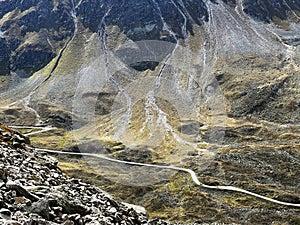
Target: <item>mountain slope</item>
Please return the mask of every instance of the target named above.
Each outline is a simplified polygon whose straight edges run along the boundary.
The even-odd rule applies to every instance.
[[[155,164],[168,164],[192,169],[207,183],[235,184],[246,189],[254,189],[262,195],[266,192],[271,197],[298,202],[299,194],[295,188],[299,179],[299,158],[298,147],[300,112],[300,41],[299,1],[287,0],[262,0],[258,1],[238,0],[201,0],[197,1],[181,0],[164,0],[119,1],[115,0],[33,1],[6,0],[0,2],[0,62],[0,120],[8,124],[40,126],[52,126],[50,130],[33,135],[32,140],[35,146],[67,151],[100,153],[115,159]],[[84,159],[79,162],[94,168],[100,179],[84,169],[80,169],[83,175],[122,198],[145,204],[151,215],[173,220],[187,220],[194,221],[202,218],[204,222],[244,223],[238,216],[240,210],[246,210],[248,223],[258,223],[253,212],[262,210],[267,206],[248,197],[210,192],[208,196],[190,186],[184,175],[162,171],[150,171],[121,164],[108,165],[99,159]],[[273,217],[267,217],[279,208],[272,205],[264,214],[268,222],[289,220],[297,222],[296,209],[290,209],[288,216],[281,213]],[[78,160],[72,160],[63,167],[72,174],[76,174]],[[156,196],[166,196],[166,205],[160,198]],[[195,203],[200,200],[206,203],[200,206]],[[171,210],[175,203],[178,210]],[[249,206],[256,210],[245,209]]]
[[[193,34],[193,25],[201,25],[213,19],[209,17],[209,6],[210,2],[200,1],[195,2],[187,1],[139,1],[138,5],[135,1],[130,1],[119,4],[119,1],[98,1],[94,0],[72,1],[21,1],[17,0],[11,1],[1,1],[0,8],[0,12],[1,40],[6,51],[1,52],[1,58],[3,63],[9,61],[11,64],[4,64],[0,75],[8,75],[9,71],[16,72],[21,75],[26,76],[30,75],[49,63],[51,59],[55,57],[59,50],[68,39],[75,32],[74,19],[75,14],[79,17],[79,21],[93,32],[97,32],[105,26],[113,25],[118,26],[131,40],[160,39],[174,41],[175,37],[182,38],[186,38],[188,33]],[[289,29],[290,21],[299,22],[299,17],[300,5],[297,1],[285,0],[278,1],[223,1],[233,9],[240,5],[242,11],[254,19],[269,23],[273,21],[280,26],[285,24],[285,28]],[[223,4],[216,1],[212,1],[213,5]]]
[[[54,158],[37,152],[34,148],[29,147],[25,142],[26,137],[22,136],[19,132],[13,130],[1,124],[0,136],[1,164],[0,168],[1,182],[1,199],[0,222],[3,224],[25,224],[29,223],[44,224],[93,224],[105,221],[106,224],[115,224],[121,222],[128,224],[148,224],[147,219],[143,213],[137,213],[132,207],[139,207],[122,204],[117,202],[110,196],[99,189],[77,179],[67,178],[57,166],[58,161]],[[151,221],[150,224],[156,224]]]

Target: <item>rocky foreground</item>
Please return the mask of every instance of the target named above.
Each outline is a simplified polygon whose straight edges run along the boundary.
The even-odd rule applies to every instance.
[[[31,147],[29,139],[17,131],[9,128],[0,123],[0,225],[46,225],[50,224],[77,225],[85,224],[90,225],[140,225],[144,224],[151,225],[168,225],[170,224],[159,219],[149,220],[143,207],[115,201],[111,196],[94,186],[83,182],[79,179],[69,178],[63,173],[57,165],[58,161],[53,157],[37,151]]]
[[[0,124],[0,224],[36,224],[40,225],[45,224],[62,224],[66,225],[77,224],[130,224],[134,225],[143,224],[167,224],[158,220],[148,221],[143,210],[136,211],[133,206],[116,202],[112,197],[102,191],[98,188],[74,178],[70,179],[65,176],[58,167],[56,159],[48,155],[39,153],[33,148],[29,147],[29,140],[20,133]]]

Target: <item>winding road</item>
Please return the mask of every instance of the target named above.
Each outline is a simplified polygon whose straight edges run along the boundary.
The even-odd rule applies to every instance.
[[[54,129],[56,129],[50,126],[10,126],[11,128],[16,129],[39,129],[38,131],[34,131],[29,133],[24,134],[24,136],[30,136],[32,135],[41,133],[49,131]]]
[[[215,186],[207,185],[199,181],[198,177],[194,171],[190,169],[173,166],[161,165],[141,163],[126,161],[116,159],[108,157],[102,154],[81,153],[69,152],[65,152],[54,150],[39,148],[32,148],[41,152],[70,155],[86,156],[91,157],[98,158],[112,162],[118,163],[135,166],[140,166],[156,168],[166,169],[170,170],[181,171],[189,174],[195,184],[203,188],[210,189],[220,190],[225,191],[230,191],[242,193],[256,197],[260,199],[278,204],[286,206],[296,207],[300,207],[300,204],[286,202],[277,200],[264,196],[260,195],[256,193],[232,186]],[[11,126],[11,128],[18,129],[40,129],[37,131],[35,131],[25,134],[25,136],[30,136],[35,134],[49,131],[54,129],[56,129],[50,126]]]
[[[238,192],[253,196],[263,200],[267,201],[286,206],[296,207],[300,207],[300,204],[285,202],[277,200],[267,197],[239,188],[232,186],[213,186],[204,184],[198,180],[196,173],[193,170],[179,167],[150,164],[141,163],[125,161],[120,160],[116,159],[110,158],[102,154],[81,153],[65,152],[46,149],[39,148],[35,148],[35,150],[43,152],[59,154],[76,155],[92,157],[98,158],[109,161],[119,163],[136,166],[141,166],[150,167],[180,171],[190,174],[191,177],[194,183],[199,186],[207,189],[211,189],[227,191],[231,191]]]

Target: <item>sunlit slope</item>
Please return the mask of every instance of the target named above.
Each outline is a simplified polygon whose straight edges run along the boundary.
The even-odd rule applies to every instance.
[[[171,141],[195,148],[197,142],[204,142],[222,139],[222,130],[226,125],[226,116],[238,117],[252,115],[263,119],[285,123],[297,123],[299,112],[298,100],[299,54],[295,44],[292,40],[297,39],[297,12],[291,12],[289,24],[289,29],[283,30],[273,23],[268,24],[257,21],[244,12],[245,5],[239,0],[235,6],[221,2],[217,4],[210,2],[205,3],[208,19],[200,24],[189,25],[190,18],[186,15],[190,8],[183,9],[176,4],[172,5],[186,21],[177,24],[184,38],[180,37],[174,28],[165,20],[163,8],[153,1],[154,12],[158,13],[158,19],[163,25],[160,40],[139,40],[135,42],[122,32],[123,27],[106,22],[106,16],[100,21],[98,33],[93,33],[79,18],[80,10],[75,14],[71,14],[75,29],[74,33],[57,56],[43,69],[17,86],[11,85],[10,90],[3,93],[1,100],[12,104],[8,107],[15,107],[19,110],[23,107],[25,111],[30,111],[39,117],[32,124],[40,120],[59,126],[77,129],[89,122],[100,129],[99,135],[122,140],[122,142],[141,144],[152,142],[157,145],[163,135]],[[194,127],[194,123],[209,126],[220,135],[209,134],[207,139],[203,140],[199,131],[192,131],[192,134],[186,134],[181,127]],[[101,121],[102,115],[106,118],[104,123],[94,121]],[[164,38],[164,34],[168,36],[171,42]],[[107,11],[107,18],[112,11]]]

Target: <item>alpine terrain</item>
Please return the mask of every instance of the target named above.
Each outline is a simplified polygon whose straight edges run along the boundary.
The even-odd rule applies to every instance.
[[[104,191],[112,195],[116,200],[142,206],[153,224],[173,223],[184,224],[300,224],[300,52],[300,0],[20,0],[0,0],[0,122],[22,132],[23,138],[30,139],[31,147],[13,146],[14,140],[0,148],[0,159],[14,157],[22,151],[24,159],[36,154],[55,156],[59,162],[53,169],[57,180],[52,185],[58,188],[62,186],[74,187],[74,196],[84,189],[95,194]],[[149,221],[145,216],[132,210],[131,223],[125,206],[115,203],[125,216],[123,220],[114,220],[116,224],[135,224]],[[34,206],[41,201],[50,201],[46,214],[39,214],[46,222],[60,212],[50,204],[54,194],[50,191],[35,201]],[[72,224],[101,224],[100,211],[91,215],[92,220],[83,220],[87,214],[72,211],[68,214],[80,213],[82,220],[72,220]],[[59,169],[74,179],[82,179],[84,188],[60,173]],[[70,224],[63,219],[58,219],[55,223]],[[87,203],[86,199],[81,201],[81,207]],[[1,208],[6,209],[0,197]],[[12,217],[21,222],[26,220]]]

